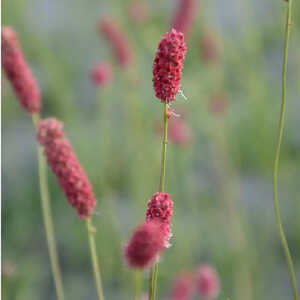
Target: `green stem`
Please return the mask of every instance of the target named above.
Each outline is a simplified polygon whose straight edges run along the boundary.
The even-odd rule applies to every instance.
[[[58,300],[64,300],[64,294],[62,281],[61,274],[58,261],[58,257],[56,247],[51,210],[49,196],[47,177],[47,172],[45,160],[43,156],[42,148],[37,144],[38,156],[39,180],[40,184],[41,204],[47,242],[50,260],[52,272]],[[38,114],[33,114],[32,119],[35,127],[40,118]]]
[[[291,256],[288,245],[282,225],[281,221],[279,205],[278,198],[278,193],[277,189],[278,185],[278,170],[280,151],[281,142],[283,133],[285,114],[286,100],[286,81],[287,67],[288,49],[289,43],[290,31],[292,12],[292,0],[286,1],[288,3],[285,28],[284,55],[283,53],[282,79],[282,98],[280,116],[275,153],[274,165],[273,174],[273,191],[274,209],[276,221],[280,239],[285,255],[286,261],[288,265],[294,300],[298,300],[298,296],[296,284],[296,279]]]
[[[101,277],[100,268],[97,256],[96,245],[94,236],[95,230],[93,226],[91,218],[87,218],[86,221],[86,225],[88,233],[90,250],[91,253],[91,257],[93,268],[95,280],[97,290],[98,298],[100,300],[104,300],[103,292],[102,288]]]
[[[141,271],[137,269],[134,272],[134,283],[135,295],[134,299],[136,300],[140,300],[141,294]]]
[[[167,141],[168,119],[167,114],[168,104],[164,102],[163,121],[164,119],[163,134],[162,148],[161,163],[161,170],[159,188],[159,192],[164,192],[165,180],[166,161]],[[155,300],[156,298],[157,277],[158,275],[158,261],[152,268],[150,271],[149,286],[149,300]]]

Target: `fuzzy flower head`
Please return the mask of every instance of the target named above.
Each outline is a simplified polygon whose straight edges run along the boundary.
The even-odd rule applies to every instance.
[[[218,275],[215,269],[208,265],[204,264],[199,266],[196,272],[196,287],[198,292],[200,296],[204,297],[207,299],[214,299],[218,296],[220,288],[220,284]]]
[[[133,234],[130,239],[124,250],[124,256],[130,268],[138,268],[142,269],[148,267],[158,259],[158,255],[164,248],[164,235],[162,230],[159,224],[155,222],[148,222],[139,227]]]
[[[79,217],[83,219],[89,217],[93,212],[95,205],[95,200],[90,182],[88,180],[85,173],[73,151],[71,144],[66,138],[62,128],[62,123],[54,118],[48,118],[38,122],[37,126],[38,130],[37,135],[37,139],[44,148],[44,153],[47,159],[48,164],[54,173],[70,205],[77,210]]]
[[[99,27],[101,33],[104,37],[111,45],[112,49],[114,52],[116,59],[120,66],[126,69],[130,64],[133,60],[133,52],[130,43],[128,39],[118,26],[117,22],[112,18],[106,17],[100,20]]]
[[[155,221],[159,223],[164,233],[165,247],[169,247],[169,241],[172,235],[171,233],[170,224],[170,219],[173,213],[173,202],[170,198],[169,194],[163,192],[159,192],[155,194],[154,194],[151,199],[148,203],[148,207],[146,213],[146,222],[150,222]]]
[[[1,37],[2,45],[1,43],[2,56],[1,58],[2,66],[7,78],[10,82],[13,89],[22,107],[30,114],[35,113],[39,113],[41,109],[40,92],[39,88],[33,75],[26,62],[21,49],[17,34],[13,29],[7,26],[2,26]]]
[[[184,41],[184,34],[173,29],[168,33],[166,33],[160,42],[154,59],[153,70],[153,85],[155,92],[156,97],[162,101],[160,102],[166,102],[168,103],[173,101],[180,88],[180,82],[184,59],[186,54],[187,47]]]
[[[171,300],[187,300],[191,299],[192,296],[194,291],[194,283],[193,278],[191,274],[185,272],[181,272],[176,278],[171,292],[170,299]]]
[[[103,62],[96,65],[91,69],[90,74],[90,78],[91,80],[95,85],[100,87],[105,86],[111,83],[113,75],[112,69],[110,65],[108,63],[104,62]]]

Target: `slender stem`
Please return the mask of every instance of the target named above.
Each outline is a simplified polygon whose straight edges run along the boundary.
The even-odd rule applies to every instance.
[[[135,295],[134,299],[136,300],[140,300],[141,294],[141,271],[137,269],[134,272],[134,283]]]
[[[86,221],[86,225],[88,233],[90,250],[91,254],[91,257],[93,268],[95,280],[97,290],[98,298],[100,300],[104,300],[103,292],[102,288],[101,277],[100,268],[97,256],[96,245],[94,237],[95,230],[92,224],[92,222],[91,218],[87,218]]]
[[[54,233],[52,217],[50,204],[48,187],[47,172],[45,160],[43,156],[42,149],[39,145],[37,145],[38,153],[38,159],[39,177],[40,187],[41,201],[42,211],[45,229],[48,248],[51,266],[55,286],[58,300],[64,300],[64,294],[61,273],[59,266],[55,240]],[[32,119],[35,126],[39,119],[39,115],[33,113]]]
[[[165,180],[166,161],[167,141],[168,119],[167,115],[167,111],[168,107],[167,103],[164,103],[163,118],[164,122],[163,131],[162,152],[161,159],[161,170],[159,188],[159,192],[164,192]],[[150,271],[149,286],[149,300],[155,300],[156,298],[157,277],[158,275],[158,261],[152,268]]]
[[[288,0],[286,5],[288,5],[287,10],[285,30],[284,52],[283,56],[282,77],[282,98],[280,116],[278,132],[276,145],[275,152],[274,167],[273,172],[273,191],[274,209],[276,221],[280,239],[285,255],[289,270],[291,283],[292,287],[294,300],[298,299],[295,274],[292,260],[287,241],[284,232],[281,221],[279,206],[278,197],[278,193],[277,189],[278,185],[278,170],[280,151],[281,142],[283,133],[285,114],[286,98],[286,83],[287,65],[288,51],[290,32],[292,9],[292,0]]]

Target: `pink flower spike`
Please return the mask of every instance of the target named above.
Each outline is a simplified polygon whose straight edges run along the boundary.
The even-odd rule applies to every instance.
[[[140,226],[133,234],[128,243],[125,247],[124,252],[124,256],[129,267],[134,268],[139,268],[141,269],[152,266],[150,265],[155,262],[158,257],[159,253],[164,249],[164,235],[160,225],[155,222],[149,222]]]
[[[188,34],[194,21],[198,6],[197,3],[198,0],[178,0],[178,4],[176,8],[176,10],[171,23],[171,27],[183,33],[187,37]]]
[[[219,278],[217,273],[214,268],[206,264],[202,264],[204,265],[200,265],[196,271],[196,287],[198,292],[200,296],[204,297],[207,299],[215,299],[219,295],[220,285]]]
[[[177,277],[175,281],[171,292],[170,299],[171,300],[190,300],[193,295],[194,289],[194,282],[191,274],[183,272],[177,276]]]
[[[18,38],[16,32],[11,28],[7,26],[2,27],[1,35],[2,45],[1,44],[2,56],[2,66],[7,78],[10,82],[22,107],[30,114],[35,113],[39,113],[41,109],[40,92],[39,88],[35,79],[24,58]]]
[[[148,207],[146,213],[146,222],[150,222],[155,221],[159,223],[164,233],[165,247],[169,247],[169,241],[172,235],[171,233],[170,224],[170,219],[173,213],[173,202],[170,198],[169,194],[163,192],[159,192],[155,194],[154,194],[151,199],[148,203]]]
[[[130,45],[129,41],[123,32],[122,32],[117,23],[113,18],[106,17],[100,20],[99,27],[100,31],[108,42],[110,43],[113,50],[115,54],[116,59],[122,68],[126,69],[132,62],[133,60],[133,52]]]
[[[160,42],[154,59],[153,70],[153,88],[154,88],[156,97],[162,101],[160,102],[166,102],[168,103],[173,101],[180,88],[180,82],[184,59],[186,54],[187,47],[184,41],[184,36],[181,32],[177,32],[174,28],[170,32],[165,34]]]
[[[106,86],[110,84],[112,80],[113,74],[111,66],[108,63],[104,62],[103,62],[96,65],[91,69],[90,74],[90,78],[93,83],[97,86],[99,87],[104,86]]]
[[[66,138],[62,128],[62,123],[54,118],[47,118],[38,122],[37,126],[38,130],[37,135],[37,139],[44,148],[44,155],[46,156],[48,164],[54,173],[70,205],[76,209],[79,217],[83,219],[89,217],[93,212],[95,205],[95,200],[90,182],[89,182],[85,173],[73,151],[71,144]]]

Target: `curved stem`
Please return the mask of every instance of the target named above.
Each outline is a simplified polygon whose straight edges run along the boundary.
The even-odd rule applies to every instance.
[[[164,192],[165,180],[166,161],[167,141],[168,119],[167,114],[168,104],[164,102],[163,118],[164,122],[163,129],[162,153],[161,158],[161,170],[159,188],[159,192]],[[155,264],[150,271],[149,286],[149,300],[155,300],[156,298],[156,288],[157,284],[158,268],[158,262]]]
[[[88,233],[90,250],[91,253],[91,257],[93,268],[95,280],[97,290],[98,298],[100,300],[104,300],[101,278],[100,268],[97,256],[96,245],[94,236],[95,230],[92,223],[91,218],[87,218],[86,221],[86,225]]]
[[[56,247],[51,210],[49,196],[47,177],[47,172],[45,160],[43,156],[42,148],[37,144],[38,156],[39,180],[40,184],[41,204],[47,242],[50,260],[51,267],[58,300],[64,300],[64,294],[62,281],[61,274],[58,261],[58,257]],[[39,120],[39,115],[33,113],[32,119],[36,128],[36,124]]]
[[[278,170],[280,151],[281,142],[283,133],[285,114],[286,98],[286,83],[287,65],[288,51],[290,31],[291,21],[292,4],[292,0],[287,0],[287,6],[288,4],[287,10],[285,30],[284,52],[283,56],[282,77],[282,98],[280,116],[275,153],[274,165],[273,174],[273,191],[274,209],[276,221],[280,239],[285,255],[286,261],[288,265],[290,276],[291,283],[293,292],[294,300],[298,300],[298,295],[297,291],[295,274],[292,260],[288,245],[282,225],[281,221],[279,205],[278,198],[278,193],[277,189],[278,185]]]

